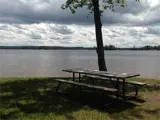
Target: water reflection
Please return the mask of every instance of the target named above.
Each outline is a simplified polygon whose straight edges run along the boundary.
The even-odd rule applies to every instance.
[[[73,50],[1,50],[0,53],[1,58],[0,65],[0,76],[3,77],[32,76],[68,76],[69,74],[61,71],[62,69],[71,68],[79,68],[94,69],[98,69],[97,62],[97,56],[95,51],[79,50],[71,51]],[[160,52],[158,51],[105,51],[106,61],[108,69],[111,72],[115,72],[119,73],[123,72],[136,73],[140,73],[142,78],[143,77],[149,77],[160,78]]]

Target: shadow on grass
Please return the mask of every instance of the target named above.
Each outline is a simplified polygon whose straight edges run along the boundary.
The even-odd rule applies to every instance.
[[[100,92],[92,92],[87,90],[83,91],[78,90],[80,89],[74,88],[73,90],[73,87],[65,84],[61,86],[63,92],[64,91],[68,93],[59,93],[55,92],[56,87],[57,85],[58,84],[49,78],[47,79],[37,79],[21,80],[9,82],[0,83],[0,98],[1,114],[1,119],[15,119],[22,115],[32,114],[36,113],[45,114],[53,113],[59,115],[63,115],[68,119],[73,120],[72,116],[69,116],[68,113],[71,113],[81,109],[85,106],[104,112],[112,113],[116,112],[120,112],[127,109],[131,109],[136,106],[134,103],[127,101],[122,101],[120,100],[114,104],[110,105],[104,109],[100,108],[101,102],[102,104],[104,99],[106,104],[115,101],[117,101],[111,96],[106,96],[103,100],[101,97]]]
[[[145,112],[147,112],[149,114],[159,114],[160,116],[160,108],[157,108],[153,110],[145,110]]]

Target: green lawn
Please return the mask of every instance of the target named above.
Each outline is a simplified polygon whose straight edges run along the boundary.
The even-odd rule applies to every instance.
[[[101,97],[100,92],[94,91],[96,92],[88,91],[90,90],[81,91],[77,88],[73,88],[72,86],[66,85],[61,87],[61,92],[56,94],[55,90],[57,83],[47,78],[0,78],[0,119],[8,120],[12,120],[16,119],[21,120],[160,120],[160,90],[145,90],[141,91],[138,99],[125,101],[121,100],[120,101],[110,105],[102,108],[101,104],[103,100]],[[150,84],[160,84],[160,80],[139,78],[138,77],[137,81],[141,81],[146,82]],[[106,95],[104,99],[107,104],[111,101],[115,101],[114,97]],[[67,93],[63,92],[67,90]]]

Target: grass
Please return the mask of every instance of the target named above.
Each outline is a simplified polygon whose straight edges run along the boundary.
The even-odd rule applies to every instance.
[[[133,80],[143,82],[150,84],[160,84],[160,79],[156,79],[148,78],[132,78],[128,80]]]
[[[141,91],[139,96],[137,99],[125,101],[121,100],[104,108],[100,107],[102,100],[100,93],[96,91],[92,92],[87,90],[83,91],[79,91],[79,89],[68,85],[62,86],[61,87],[62,92],[59,93],[55,92],[55,90],[57,83],[50,79],[46,78],[0,78],[0,119],[5,120],[64,120],[160,120],[160,103],[159,105],[160,97],[160,91],[148,91],[150,90]],[[141,81],[146,82],[150,84],[160,84],[160,80],[139,78],[138,77],[137,81]],[[104,99],[107,104],[115,99],[111,96],[106,96]],[[67,93],[63,92],[67,90]]]

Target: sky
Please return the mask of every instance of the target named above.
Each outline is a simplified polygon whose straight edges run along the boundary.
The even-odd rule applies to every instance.
[[[17,46],[26,45],[39,46],[76,46],[91,47],[96,46],[95,31],[93,15],[91,13],[88,17],[89,10],[85,8],[79,8],[74,15],[68,10],[62,10],[61,5],[67,1],[65,0],[0,0],[0,46]],[[102,14],[102,25],[103,39],[104,45],[108,45],[112,44],[118,47],[128,47],[150,45],[160,45],[160,0],[140,0],[140,2],[136,2],[136,0],[126,0],[126,5],[125,9],[119,6],[115,6],[115,11],[113,12],[108,9]]]

